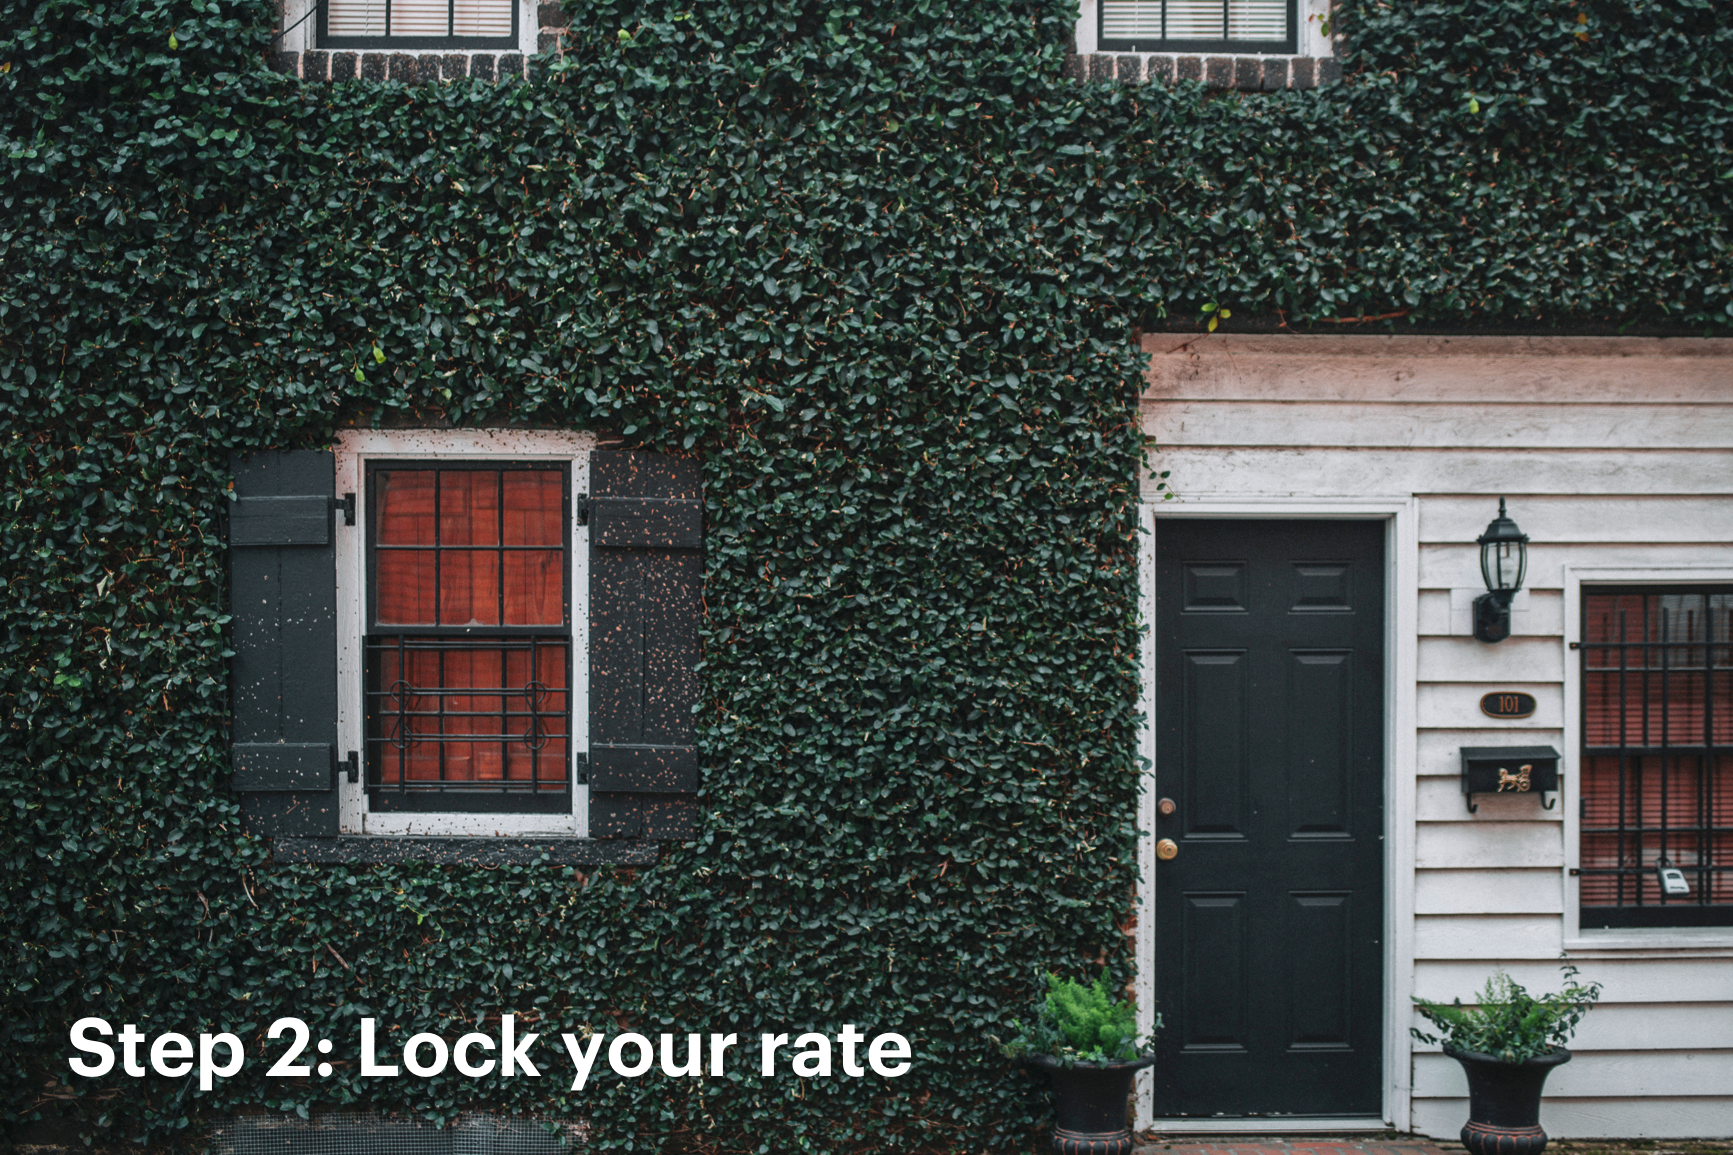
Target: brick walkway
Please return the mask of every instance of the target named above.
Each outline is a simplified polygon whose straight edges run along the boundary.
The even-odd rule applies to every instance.
[[[1447,1148],[1425,1140],[1336,1139],[1297,1137],[1287,1138],[1225,1138],[1201,1141],[1182,1137],[1146,1141],[1136,1149],[1135,1155],[1462,1155],[1461,1148],[1453,1143]]]

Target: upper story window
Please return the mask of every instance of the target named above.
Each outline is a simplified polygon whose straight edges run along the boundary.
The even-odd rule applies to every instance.
[[[1295,0],[1099,0],[1099,48],[1104,51],[1162,52],[1219,52],[1291,54],[1297,50]]]
[[[480,49],[515,50],[519,41],[519,17],[517,0],[319,0],[317,38],[320,49]]]
[[[1580,872],[1580,925],[1584,928],[1733,926],[1733,589],[1651,588],[1583,590]]]

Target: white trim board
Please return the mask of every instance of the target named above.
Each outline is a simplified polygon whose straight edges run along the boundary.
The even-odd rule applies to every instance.
[[[1605,957],[1641,953],[1652,955],[1705,950],[1720,953],[1733,947],[1733,928],[1682,928],[1580,929],[1580,888],[1568,872],[1580,862],[1580,774],[1582,738],[1581,699],[1581,662],[1571,646],[1582,641],[1582,593],[1584,585],[1733,585],[1733,567],[1718,565],[1595,566],[1566,564],[1563,568],[1564,607],[1563,740],[1563,775],[1560,804],[1563,809],[1564,866],[1562,878],[1564,925],[1563,949],[1580,955],[1589,952]]]
[[[1153,1081],[1139,1075],[1134,1115],[1139,1127],[1190,1133],[1234,1134],[1393,1128],[1406,1131],[1411,1120],[1410,999],[1414,985],[1419,506],[1418,496],[1306,497],[1282,495],[1232,496],[1143,501],[1142,522],[1145,536],[1139,547],[1139,607],[1144,623],[1140,704],[1144,717],[1138,752],[1147,760],[1139,804],[1139,884],[1136,952],[1140,1016],[1153,1000],[1155,871],[1153,854],[1154,742],[1155,643],[1153,638],[1155,538],[1161,518],[1324,519],[1382,520],[1386,522],[1385,677],[1385,828],[1383,1116],[1376,1127],[1363,1120],[1153,1119]]]

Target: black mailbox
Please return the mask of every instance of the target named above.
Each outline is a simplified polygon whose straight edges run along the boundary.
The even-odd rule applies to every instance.
[[[1478,793],[1512,793],[1541,795],[1558,790],[1558,752],[1550,746],[1526,746],[1522,747],[1464,747],[1460,749],[1462,782],[1469,812],[1478,812],[1472,797]],[[1557,801],[1549,802],[1542,796],[1541,803],[1544,809],[1552,809]]]

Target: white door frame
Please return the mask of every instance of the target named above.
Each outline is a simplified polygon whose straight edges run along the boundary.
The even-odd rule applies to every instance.
[[[1144,761],[1137,815],[1139,877],[1136,928],[1136,986],[1140,1031],[1153,1026],[1155,938],[1155,696],[1154,584],[1157,522],[1168,518],[1381,520],[1386,523],[1385,638],[1385,813],[1383,1114],[1380,1120],[1315,1118],[1285,1122],[1275,1119],[1153,1119],[1153,1079],[1147,1071],[1138,1076],[1135,1119],[1137,1128],[1179,1133],[1245,1133],[1249,1127],[1262,1133],[1410,1129],[1412,1096],[1411,997],[1414,987],[1414,933],[1417,740],[1418,498],[1412,495],[1381,497],[1308,497],[1239,495],[1163,501],[1142,500],[1138,556],[1139,611],[1142,622],[1140,707],[1143,719],[1138,751]]]

